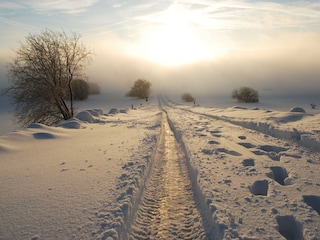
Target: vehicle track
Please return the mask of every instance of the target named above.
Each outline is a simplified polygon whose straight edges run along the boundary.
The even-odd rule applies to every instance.
[[[197,172],[198,185],[203,195],[211,207],[217,210],[213,213],[215,224],[223,224],[222,235],[217,235],[216,239],[240,239],[248,237],[247,228],[253,226],[261,226],[265,233],[257,231],[251,239],[265,239],[267,233],[278,239],[281,235],[288,239],[301,239],[305,230],[299,227],[309,213],[305,208],[309,193],[313,199],[317,198],[311,190],[312,180],[318,178],[316,170],[319,163],[319,152],[314,152],[307,146],[302,146],[294,140],[282,137],[262,129],[252,129],[222,118],[203,113],[199,113],[183,106],[170,106],[170,100],[159,98],[159,101],[170,118],[169,119],[180,142],[185,146],[189,165]],[[304,225],[305,229],[309,229],[315,237],[319,234],[316,227],[318,218],[316,217]],[[281,209],[281,213],[263,214],[267,208],[273,209]],[[297,202],[297,207],[293,208],[284,202]],[[286,227],[288,218],[292,219],[294,226]],[[266,201],[266,205],[260,205],[263,197]],[[278,234],[275,230],[274,225],[278,225]],[[256,214],[260,209],[262,214]],[[308,171],[308,175],[303,175]],[[284,223],[281,219],[286,219]],[[285,232],[281,228],[286,228]]]
[[[209,239],[204,228],[202,217],[197,207],[197,204],[194,199],[194,195],[186,164],[186,158],[181,148],[177,142],[168,122],[166,113],[163,113],[160,140],[155,156],[153,165],[143,193],[140,206],[136,213],[135,218],[129,232],[129,239]]]
[[[160,101],[164,104],[161,104],[167,107],[167,108],[172,109],[178,110],[184,112],[188,112],[206,118],[224,122],[224,124],[228,123],[229,125],[230,126],[241,127],[250,131],[256,131],[269,136],[275,139],[278,139],[282,141],[286,142],[291,145],[294,144],[308,150],[312,152],[319,152],[319,150],[318,146],[315,146],[299,141],[300,136],[295,136],[300,134],[297,132],[287,132],[279,130],[277,134],[277,131],[271,132],[267,130],[263,131],[262,129],[257,126],[261,123],[257,123],[257,125],[243,122],[238,122],[230,119],[226,119],[218,116],[210,115],[203,113],[196,112],[189,109],[178,108],[169,104],[170,100],[166,100],[161,96],[161,100]]]

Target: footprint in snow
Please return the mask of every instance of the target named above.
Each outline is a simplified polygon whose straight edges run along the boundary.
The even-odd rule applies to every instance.
[[[250,189],[252,194],[254,195],[258,195],[267,196],[268,194],[268,192],[269,184],[267,180],[258,180],[256,181],[255,181],[253,185],[252,185]]]
[[[213,153],[213,150],[209,149],[203,149],[201,150],[203,154],[210,155],[214,154]]]
[[[304,195],[303,197],[303,201],[308,205],[320,215],[320,196],[310,195]]]
[[[288,148],[281,147],[277,146],[267,145],[262,145],[257,148],[266,152],[273,152],[278,153],[283,152],[288,150]]]
[[[224,148],[218,148],[217,150],[218,152],[222,152],[233,156],[241,156],[243,155],[235,151],[226,149]]]
[[[242,143],[243,142],[239,143],[238,144],[246,148],[252,148],[256,147],[256,146],[250,143],[246,142]]]
[[[248,137],[244,136],[240,135],[242,136],[238,136],[239,139],[244,140]]]
[[[288,176],[286,169],[282,167],[278,166],[272,166],[274,167],[270,167],[270,168],[272,172],[266,175],[271,178],[281,185],[283,186],[287,185],[285,180]]]
[[[245,159],[242,161],[242,165],[246,167],[249,166],[255,166],[255,164],[254,159]]]
[[[302,232],[302,226],[300,222],[296,221],[296,219],[291,215],[288,215],[284,216],[278,216],[277,215],[276,220],[278,224],[278,230],[280,234],[288,240],[295,239],[303,239]]]

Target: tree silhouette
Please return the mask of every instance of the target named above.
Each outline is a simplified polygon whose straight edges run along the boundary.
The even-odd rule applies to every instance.
[[[252,88],[248,87],[242,87],[239,89],[234,90],[232,94],[232,98],[236,99],[241,102],[247,102],[247,103],[251,102],[251,103],[255,102],[259,102],[259,96],[258,91]]]
[[[151,83],[148,81],[144,79],[139,79],[135,81],[133,86],[132,86],[130,91],[125,95],[131,97],[136,97],[141,99],[149,97],[149,95],[151,91]]]
[[[15,111],[18,123],[25,125],[35,122],[51,125],[73,117],[74,113],[72,83],[73,79],[78,79],[84,77],[84,68],[90,63],[92,52],[79,42],[79,35],[73,32],[70,37],[64,32],[55,32],[50,30],[46,30],[37,35],[31,34],[27,36],[24,43],[20,43],[20,48],[15,51],[16,55],[12,62],[8,66],[8,74],[10,86],[1,93],[10,95],[15,106]],[[70,98],[70,101],[65,100]]]

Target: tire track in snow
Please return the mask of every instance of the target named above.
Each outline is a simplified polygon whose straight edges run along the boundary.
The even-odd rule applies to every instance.
[[[313,184],[311,179],[318,179],[313,170],[319,155],[300,146],[285,138],[275,137],[257,130],[253,130],[213,116],[178,107],[172,107],[162,100],[168,113],[176,128],[175,132],[182,136],[182,142],[192,150],[187,152],[191,159],[191,163],[198,172],[200,188],[212,205],[217,210],[214,215],[215,221],[225,225],[223,239],[241,239],[253,233],[254,237],[248,239],[280,238],[280,234],[286,239],[301,239],[307,235],[317,236],[318,232],[316,226],[317,217],[307,222],[305,216],[309,213],[305,209],[305,198],[309,198],[305,192],[313,193],[306,184]],[[252,226],[261,226],[262,232],[256,228],[256,233],[246,231]],[[307,178],[303,179],[299,172],[309,171]],[[261,196],[268,199],[264,205],[258,202]],[[271,215],[265,214],[268,208],[270,208]],[[283,202],[296,202],[300,203],[287,204]],[[281,214],[273,209],[281,209]],[[260,209],[261,213],[256,214]],[[313,199],[318,197],[313,195]]]
[[[294,128],[292,130],[278,129],[273,127],[272,124],[266,123],[246,121],[237,120],[226,117],[207,114],[194,111],[187,109],[179,108],[170,104],[171,101],[169,99],[165,99],[161,96],[162,101],[165,106],[174,109],[178,109],[187,112],[219,121],[227,122],[233,125],[242,127],[247,129],[256,131],[274,138],[288,142],[290,144],[294,143],[304,148],[313,152],[320,152],[319,143],[314,140],[306,137],[302,138],[301,133]]]
[[[206,239],[207,237],[204,229],[201,215],[198,210],[194,199],[191,182],[189,177],[184,154],[177,142],[169,126],[166,114],[163,112],[161,133],[159,146],[156,152],[152,170],[146,184],[139,209],[138,209],[129,234],[129,239]]]

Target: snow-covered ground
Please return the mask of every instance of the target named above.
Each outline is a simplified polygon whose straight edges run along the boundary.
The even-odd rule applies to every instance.
[[[118,110],[108,114],[111,108],[110,103],[100,101],[98,96],[81,107],[82,112],[75,118],[55,127],[33,124],[26,128],[0,135],[0,239],[149,239],[162,236],[179,239],[320,239],[320,109],[310,109],[307,100],[303,103],[291,100],[289,108],[280,102],[270,100],[254,105],[230,103],[215,105],[198,101],[201,106],[183,104],[173,97],[151,98],[149,103],[128,99],[118,104],[111,102]],[[187,171],[188,186],[181,185],[185,190],[177,202],[177,196],[169,197],[177,191],[173,190],[185,177]],[[177,217],[170,217],[171,213],[179,216],[179,207],[191,214],[175,225],[174,221]],[[306,113],[288,111],[292,107],[304,107]],[[194,195],[194,206],[186,196]],[[172,130],[165,130],[165,118]],[[177,170],[179,165],[185,165],[185,170]],[[169,163],[177,158],[179,164]],[[145,213],[148,219],[140,220]],[[173,231],[165,231],[166,226]],[[181,174],[183,178],[174,177]]]

